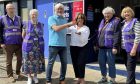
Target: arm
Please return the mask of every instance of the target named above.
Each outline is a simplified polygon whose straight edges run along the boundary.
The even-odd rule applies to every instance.
[[[4,44],[3,34],[4,26],[2,23],[2,17],[0,20],[0,44]]]
[[[67,23],[62,25],[56,26],[58,25],[52,25],[52,29],[56,31],[57,32],[63,29],[68,28],[68,27],[73,25],[73,23],[71,22],[69,23]]]
[[[130,53],[131,56],[136,56],[136,52],[139,44],[140,42],[140,22],[138,21],[137,21],[134,26],[134,31],[135,35],[134,44]]]
[[[3,35],[4,27],[2,20],[2,17],[0,20],[0,43],[2,48],[5,48],[6,47],[4,43]]]
[[[138,21],[137,21],[134,26],[134,31],[135,35],[134,44],[139,44],[140,40],[140,22]]]
[[[121,36],[121,22],[117,22],[119,23],[114,25],[116,26],[113,27],[115,27],[114,30],[114,36],[113,39],[114,37],[113,49],[117,49],[120,44]]]
[[[22,31],[22,38],[24,39],[26,34],[26,30],[24,28]]]
[[[24,25],[24,24],[21,18],[20,17],[21,25],[21,31],[22,33],[22,29]]]
[[[27,26],[27,22],[24,22],[23,26],[22,27],[22,38],[24,39],[26,35]]]
[[[118,49],[120,45],[121,35],[121,23],[119,19],[118,18],[119,21],[115,23],[114,28],[114,38],[113,36],[114,40],[112,52],[113,54],[117,54],[118,52],[118,50],[116,49]]]
[[[63,29],[68,28],[68,27],[73,25],[73,22],[71,22],[61,25],[57,25],[57,23],[55,19],[56,18],[50,17],[48,21],[49,27],[50,25],[52,29],[57,32]]]

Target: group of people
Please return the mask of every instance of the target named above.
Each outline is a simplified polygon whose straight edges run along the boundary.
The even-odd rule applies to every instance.
[[[55,61],[57,55],[59,55],[61,63],[60,78],[59,77],[60,83],[61,84],[65,84],[65,78],[67,66],[67,48],[66,37],[66,33],[70,33],[71,34],[70,49],[71,56],[74,70],[75,74],[75,77],[78,78],[76,84],[85,84],[84,75],[85,77],[85,68],[86,60],[87,48],[88,39],[90,32],[89,28],[85,25],[86,21],[86,19],[85,15],[81,13],[77,14],[76,20],[68,23],[67,22],[66,18],[63,17],[64,11],[64,5],[60,3],[59,3],[55,5],[55,15],[51,16],[48,20],[49,38],[49,55],[47,69],[47,75],[46,80],[47,78],[47,84],[51,84],[51,78],[53,65]]]
[[[30,20],[23,22],[20,16],[15,15],[15,7],[12,3],[8,3],[6,6],[6,10],[7,14],[2,16],[0,19],[0,42],[1,46],[6,52],[6,65],[7,75],[11,82],[14,82],[19,79],[22,78],[21,71],[21,66],[22,68],[22,72],[28,76],[27,84],[32,84],[33,80],[35,84],[40,82],[39,81],[37,77],[37,74],[45,71],[44,49],[44,37],[43,39],[44,31],[44,24],[38,21],[38,11],[37,9],[33,9],[29,11]],[[60,78],[60,84],[65,84],[65,78],[67,66],[67,52],[66,35],[67,31],[72,34],[71,41],[71,47],[72,61],[74,65],[74,68],[75,74],[78,79],[78,83],[84,84],[85,83],[84,79],[85,67],[86,49],[90,32],[88,27],[85,25],[86,21],[86,18],[84,14],[80,13],[79,13],[74,21],[68,23],[66,19],[66,18],[63,17],[64,11],[64,5],[59,3],[55,5],[55,14],[48,19],[49,40],[49,55],[47,69],[47,76],[46,78],[47,84],[51,84],[51,78],[53,66],[56,56],[59,55],[61,63]],[[13,73],[12,64],[13,55],[15,55],[17,58],[16,72],[15,74]]]
[[[116,75],[115,59],[115,55],[120,52],[121,57],[125,58],[124,59],[127,72],[127,77],[126,84],[136,84],[135,77],[136,61],[137,57],[140,47],[139,48],[140,36],[140,23],[137,18],[134,18],[134,11],[129,7],[125,7],[122,9],[121,16],[123,19],[123,21],[119,20],[121,19],[117,17],[115,17],[115,12],[113,8],[111,7],[105,7],[102,12],[104,17],[101,22],[99,26],[98,33],[98,38],[99,38],[98,42],[99,52],[98,59],[101,71],[102,78],[101,79],[98,83],[104,83],[108,81],[107,78],[107,70],[106,63],[108,63],[109,71],[109,75],[110,79],[109,83],[111,84],[115,84],[117,82],[115,81]]]
[[[1,46],[6,52],[6,61],[7,75],[14,83],[15,79],[13,75],[12,62],[13,54],[15,54],[17,58],[16,73],[16,79],[18,80],[21,76],[21,70],[20,72],[21,66],[23,71],[28,77],[27,84],[32,84],[32,81],[39,83],[37,76],[37,74],[45,71],[44,48],[44,43],[43,32],[44,24],[38,21],[38,10],[34,9],[30,10],[29,17],[30,15],[30,20],[23,22],[19,16],[15,15],[15,6],[11,3],[6,4],[6,12],[8,13],[0,18],[0,42]],[[102,12],[104,17],[101,22],[98,29],[98,45],[96,45],[99,49],[99,53],[98,58],[101,71],[102,79],[97,83],[104,83],[108,81],[106,75],[107,77],[107,72],[106,63],[108,63],[109,70],[110,84],[115,84],[116,73],[115,62],[115,55],[119,52],[118,47],[123,52],[121,56],[125,57],[124,58],[127,71],[128,74],[126,84],[136,84],[135,77],[135,71],[136,65],[137,53],[139,49],[140,35],[140,24],[138,20],[134,16],[134,11],[129,7],[125,7],[122,11],[121,15],[124,20],[121,22],[120,18],[115,17],[115,10],[111,7],[105,7]],[[57,56],[59,55],[61,63],[60,76],[59,81],[60,79],[60,84],[65,84],[65,78],[67,67],[67,51],[66,34],[68,31],[71,35],[70,48],[70,52],[73,66],[75,74],[75,78],[77,78],[76,84],[84,84],[86,83],[84,79],[85,75],[86,56],[87,52],[87,48],[88,40],[90,33],[89,27],[86,26],[86,19],[85,15],[81,13],[77,14],[75,20],[71,22],[67,22],[66,18],[63,17],[64,11],[64,5],[60,3],[55,5],[55,15],[48,17],[49,43],[49,54],[48,63],[46,71],[46,78],[47,84],[51,84],[52,82],[51,76],[54,63]]]
[[[22,77],[21,74],[21,66],[23,71],[23,72],[28,75],[28,80],[27,84],[32,84],[32,78],[36,84],[37,82],[38,84],[37,74],[42,72],[45,71],[45,67],[44,52],[44,48],[43,29],[43,24],[37,20],[38,15],[38,11],[35,9],[30,10],[30,15],[29,13],[30,19],[30,20],[26,22],[22,22],[22,20],[20,16],[15,15],[15,7],[12,3],[8,3],[6,6],[6,10],[7,14],[2,16],[0,19],[0,42],[1,46],[6,52],[6,65],[7,75],[9,78],[11,82],[15,82],[16,78],[17,80],[20,79]],[[16,73],[16,75],[14,75],[12,67],[12,62],[13,56],[14,54],[17,58]],[[34,77],[31,76],[31,74],[34,74]]]

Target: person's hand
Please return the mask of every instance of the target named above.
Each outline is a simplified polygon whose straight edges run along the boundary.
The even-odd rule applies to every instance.
[[[95,46],[93,47],[95,52],[97,52],[99,49],[99,47],[97,46]]]
[[[1,44],[2,49],[3,48],[6,48],[5,44]]]
[[[117,54],[117,49],[114,49],[113,47],[112,52],[113,54]]]
[[[75,32],[75,34],[81,35],[81,32]]]
[[[72,21],[68,23],[67,22],[68,26],[71,26],[76,25],[76,21]]]
[[[133,47],[130,53],[130,56],[136,56],[136,49],[133,49]]]
[[[76,25],[77,23],[74,19],[72,22],[73,25]]]

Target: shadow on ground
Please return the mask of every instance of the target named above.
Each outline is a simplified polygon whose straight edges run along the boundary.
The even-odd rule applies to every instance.
[[[74,84],[75,80],[72,78],[66,78],[66,84]],[[52,84],[59,84],[59,78],[53,78],[52,80]],[[46,84],[46,79],[42,78],[38,80],[40,80],[40,83],[38,84]],[[97,83],[89,81],[86,81],[86,84],[97,84]]]

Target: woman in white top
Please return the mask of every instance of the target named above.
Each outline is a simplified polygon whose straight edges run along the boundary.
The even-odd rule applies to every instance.
[[[69,30],[71,34],[70,50],[71,54],[72,61],[74,69],[76,79],[77,78],[79,79],[75,82],[78,84],[85,84],[84,75],[85,77],[85,66],[86,62],[87,46],[88,40],[90,32],[89,27],[86,26],[85,23],[86,18],[84,14],[80,13],[79,13],[76,18],[77,25],[71,26],[69,29]]]

